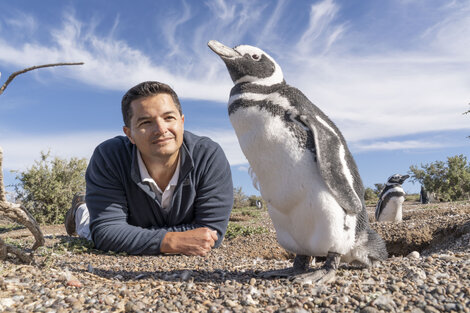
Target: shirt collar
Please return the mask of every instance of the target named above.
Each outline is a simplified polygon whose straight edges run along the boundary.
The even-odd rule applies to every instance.
[[[140,170],[141,181],[144,182],[148,183],[153,186],[157,188],[157,190],[161,192],[162,194],[162,191],[158,185],[155,181],[150,175],[141,156],[140,151],[137,150],[137,157],[139,172]],[[180,157],[178,156],[177,166],[173,175],[168,185],[165,190],[167,190],[172,186],[176,186],[178,181],[180,169]]]

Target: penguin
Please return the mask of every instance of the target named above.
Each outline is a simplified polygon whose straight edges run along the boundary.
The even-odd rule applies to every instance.
[[[334,281],[336,270],[341,262],[370,266],[374,262],[388,258],[384,241],[369,225],[364,199],[364,188],[355,162],[340,131],[332,121],[299,90],[286,83],[281,69],[274,59],[261,49],[247,45],[240,45],[232,49],[212,39],[208,45],[225,63],[234,85],[231,90],[228,105],[229,118],[237,136],[240,146],[250,165],[254,180],[267,204],[269,214],[276,230],[277,240],[282,247],[296,255],[292,268],[271,271],[260,274],[264,278],[285,277],[298,282],[320,284]],[[312,272],[308,270],[313,257],[327,257],[321,268]]]
[[[379,196],[379,200],[377,204],[375,212],[375,216],[376,220],[381,222],[386,221],[393,221],[397,222],[402,221],[402,205],[405,199],[405,193],[402,187],[403,182],[411,176],[408,175],[394,174],[388,178],[387,182],[384,188],[381,192]]]

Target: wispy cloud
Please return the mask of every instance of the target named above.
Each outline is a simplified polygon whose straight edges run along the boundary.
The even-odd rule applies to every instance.
[[[337,25],[333,22],[337,14],[339,7],[335,4],[333,0],[325,0],[311,5],[309,25],[301,37],[297,45],[297,49],[303,54],[308,56],[313,53],[320,54],[327,52],[331,46],[340,36],[345,31],[345,26],[342,24]]]
[[[188,21],[191,17],[191,13],[189,5],[183,1],[183,8],[182,12],[178,11],[179,12],[170,12],[170,16],[162,26],[163,30],[163,34],[166,39],[168,44],[171,49],[167,57],[171,57],[180,53],[181,50],[185,51],[181,43],[177,41],[178,36],[177,31],[178,27]]]
[[[39,159],[41,151],[46,152],[50,150],[52,155],[64,158],[78,157],[79,158],[90,158],[96,146],[103,141],[120,134],[111,132],[81,132],[79,133],[52,134],[32,135],[26,135],[10,133],[0,135],[0,142],[4,152],[4,161],[3,165],[5,170],[23,170],[32,165],[34,161]]]
[[[354,150],[358,152],[383,150],[387,151],[398,150],[410,150],[427,149],[444,148],[449,146],[448,143],[444,143],[424,141],[413,140],[395,141],[392,140],[388,141],[378,141],[370,143],[365,143],[353,144],[352,147]]]
[[[0,143],[4,153],[4,166],[5,170],[23,170],[32,165],[34,161],[39,159],[41,150],[46,152],[50,150],[52,155],[67,158],[76,157],[89,159],[98,144],[108,139],[118,135],[125,135],[117,132],[102,132],[90,131],[88,132],[79,132],[56,134],[28,135],[9,133],[0,135]],[[248,163],[240,148],[235,134],[232,130],[220,129],[200,129],[192,131],[201,136],[207,136],[221,145],[231,166],[243,165]]]
[[[470,3],[462,2],[435,9],[436,18],[428,20],[423,32],[413,34],[413,45],[385,45],[380,41],[362,41],[351,31],[353,21],[338,18],[343,9],[340,2],[329,0],[319,1],[308,7],[307,20],[296,35],[278,41],[277,33],[289,29],[288,13],[292,4],[281,0],[267,4],[263,1],[234,1],[215,0],[204,3],[209,10],[202,10],[204,15],[194,16],[193,2],[184,2],[181,18],[160,26],[165,35],[159,51],[171,52],[159,58],[115,36],[120,26],[118,17],[107,35],[72,15],[64,15],[63,25],[41,29],[52,34],[47,43],[10,40],[3,31],[0,35],[0,61],[20,68],[36,64],[64,61],[85,61],[85,66],[71,70],[64,69],[60,72],[80,82],[99,88],[123,90],[141,81],[157,78],[172,85],[182,98],[202,99],[226,103],[231,83],[223,63],[205,46],[208,39],[218,39],[229,45],[252,43],[273,53],[283,69],[287,82],[299,88],[338,124],[348,140],[356,142],[440,130],[469,129],[468,116],[462,116],[470,97],[469,91],[470,41]],[[243,164],[243,158],[236,152],[228,152],[234,164]],[[31,16],[24,26],[31,30],[38,25]],[[220,139],[236,142],[233,134]],[[191,27],[182,29],[188,22],[192,22]],[[397,1],[396,6],[406,5]],[[388,12],[375,12],[382,15]]]
[[[190,130],[198,135],[202,136],[206,136],[210,138],[216,142],[221,146],[225,153],[230,165],[235,166],[233,165],[249,164],[243,153],[239,145],[238,140],[234,131],[230,129],[213,129],[210,128],[206,129],[196,129]]]
[[[239,166],[238,165],[237,170],[243,172],[247,172],[248,174],[249,170],[249,167],[247,166]]]

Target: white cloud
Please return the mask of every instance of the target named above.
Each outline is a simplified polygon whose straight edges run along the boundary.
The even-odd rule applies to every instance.
[[[237,170],[243,172],[247,172],[248,174],[249,170],[249,167],[247,166],[239,166],[238,165]]]
[[[216,101],[226,104],[231,86],[229,76],[221,60],[206,47],[208,39],[218,39],[229,45],[243,44],[246,38],[273,52],[284,71],[287,82],[299,88],[340,126],[347,139],[355,142],[441,130],[469,129],[468,117],[460,114],[467,109],[469,98],[470,37],[470,4],[462,3],[436,9],[436,14],[442,11],[442,18],[429,25],[423,34],[414,34],[415,42],[410,46],[389,46],[385,53],[380,40],[372,42],[356,42],[357,38],[349,32],[352,21],[338,19],[342,8],[339,2],[324,0],[311,5],[309,19],[296,37],[279,40],[278,33],[286,27],[285,15],[291,4],[279,0],[274,7],[264,2],[215,0],[206,2],[208,9],[200,24],[179,32],[189,19],[193,20],[189,6],[192,2],[185,4],[184,14],[175,24],[164,27],[166,41],[160,44],[170,46],[171,54],[156,58],[121,39],[98,34],[96,28],[69,15],[65,17],[63,25],[51,31],[51,43],[11,43],[4,34],[0,34],[0,61],[20,67],[62,61],[85,61],[85,66],[59,70],[61,74],[98,88],[123,90],[143,80],[156,79],[170,83],[181,97]],[[246,163],[233,133],[215,134],[210,137],[218,136],[233,165]],[[112,28],[111,35],[120,27],[118,18]],[[182,51],[191,56],[182,60]],[[367,46],[369,49],[354,50],[359,46]],[[177,38],[183,31],[185,37]]]
[[[359,152],[370,151],[384,150],[388,151],[395,150],[409,150],[428,149],[443,148],[448,147],[448,143],[444,143],[425,141],[412,140],[396,141],[391,140],[389,141],[378,141],[370,143],[361,143],[352,145],[352,149]]]
[[[336,26],[333,22],[338,11],[338,6],[331,0],[324,0],[322,1],[311,5],[310,18],[308,27],[302,35],[297,45],[297,49],[303,54],[307,56],[328,51],[328,50],[333,43],[345,30],[345,26],[341,24]]]
[[[0,136],[0,145],[3,149],[4,153],[4,168],[7,170],[20,169],[24,169],[32,165],[35,160],[39,159],[41,151],[51,151],[51,155],[66,158],[76,157],[89,159],[98,144],[110,138],[123,134],[115,132],[74,132],[72,133],[34,135],[26,135],[11,133],[3,133]],[[249,164],[240,148],[237,138],[233,130],[229,129],[192,129],[191,132],[201,136],[207,136],[219,144],[224,151],[231,166]]]
[[[34,164],[34,161],[39,159],[41,151],[46,152],[50,150],[52,156],[56,156],[64,158],[78,157],[79,158],[90,158],[96,146],[103,141],[120,134],[108,132],[82,132],[80,133],[56,134],[37,135],[5,134],[0,135],[0,144],[4,152],[4,160],[3,164],[4,170],[23,170]]]
[[[194,79],[190,77],[175,76],[173,68],[154,64],[150,57],[146,55],[141,51],[131,47],[124,41],[108,37],[99,36],[93,32],[93,26],[90,30],[72,16],[67,16],[64,23],[63,27],[52,31],[53,43],[45,45],[34,43],[25,43],[21,45],[14,45],[0,37],[0,61],[22,68],[34,65],[59,62],[84,62],[85,64],[72,70],[62,69],[61,73],[75,79],[92,86],[115,90],[126,90],[131,86],[146,80],[158,80],[166,82],[175,88],[177,92],[187,98],[214,100],[228,99],[229,82],[222,83],[205,79]]]
[[[240,147],[235,132],[231,129],[192,129],[191,131],[198,135],[202,136],[206,136],[210,138],[216,142],[221,146],[224,151],[229,162],[232,166],[236,165],[249,164]]]
[[[37,22],[35,18],[31,14],[27,14],[27,13],[15,10],[15,12],[10,12],[10,13],[9,17],[5,18],[5,24],[6,24],[10,27],[12,27],[22,32],[29,33],[33,33],[37,28]]]

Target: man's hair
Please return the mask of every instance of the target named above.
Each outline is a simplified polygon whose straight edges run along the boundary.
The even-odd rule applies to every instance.
[[[147,81],[139,84],[133,87],[126,92],[122,99],[121,106],[123,118],[124,123],[126,127],[130,127],[130,122],[132,117],[132,113],[131,102],[137,99],[156,95],[164,93],[169,94],[172,98],[174,103],[177,108],[180,115],[182,115],[182,111],[180,102],[176,93],[171,87],[166,84],[154,81]]]

